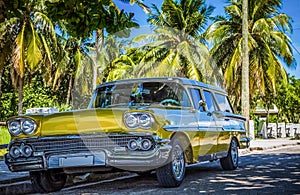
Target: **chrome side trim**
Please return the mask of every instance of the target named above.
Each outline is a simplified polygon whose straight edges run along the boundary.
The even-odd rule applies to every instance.
[[[209,161],[220,159],[226,157],[228,155],[228,151],[223,151],[225,152],[220,152],[216,153],[203,155],[198,157],[198,161],[200,162]]]

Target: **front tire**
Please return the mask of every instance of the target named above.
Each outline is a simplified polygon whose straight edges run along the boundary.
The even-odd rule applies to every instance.
[[[30,175],[33,188],[37,193],[45,193],[53,192],[61,190],[64,186],[66,182],[67,175],[66,174],[62,172],[63,171],[58,169],[56,170],[51,170],[35,172],[30,172]]]
[[[186,168],[185,165],[185,157],[183,148],[179,139],[175,139],[172,144],[172,148],[171,153],[169,159],[170,162],[162,167],[161,167],[156,170],[156,174],[159,184],[164,187],[175,187],[179,186],[182,182],[184,178]]]
[[[226,170],[235,170],[238,166],[238,160],[239,156],[238,151],[238,144],[236,139],[232,139],[231,144],[230,142],[230,147],[228,152],[227,157],[223,158],[220,159],[220,163],[223,169]]]

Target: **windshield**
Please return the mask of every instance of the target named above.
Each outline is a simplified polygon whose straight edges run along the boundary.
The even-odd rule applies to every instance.
[[[154,104],[158,104],[166,106],[180,106],[189,107],[190,104],[185,91],[183,87],[177,83],[171,82],[145,82],[141,83],[116,83],[111,85],[105,86],[98,88],[96,97],[94,100],[92,107],[97,108],[104,108],[118,106],[140,106]]]

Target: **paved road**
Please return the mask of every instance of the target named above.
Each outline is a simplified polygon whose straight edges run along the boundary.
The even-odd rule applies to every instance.
[[[284,147],[277,149],[262,151],[255,151],[240,157],[240,166],[237,170],[231,171],[223,171],[217,161],[212,163],[204,163],[199,165],[188,167],[186,177],[183,184],[177,188],[163,188],[159,187],[154,174],[145,177],[139,176],[132,176],[114,181],[90,183],[79,186],[68,187],[59,192],[51,194],[140,194],[173,194],[177,193],[184,194],[268,194],[300,194],[300,145],[295,146]]]

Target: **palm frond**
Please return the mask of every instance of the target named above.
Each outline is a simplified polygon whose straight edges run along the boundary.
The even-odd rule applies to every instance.
[[[26,23],[25,21],[21,27],[21,30],[19,34],[18,34],[14,44],[12,60],[13,66],[14,68],[20,76],[21,77],[25,76],[24,75],[24,68],[25,70],[24,61],[24,57],[25,39],[25,33]]]
[[[31,34],[28,36],[30,37],[28,41],[29,41],[29,45],[27,49],[27,59],[26,57],[28,64],[29,68],[31,71],[35,71],[38,64],[41,62],[42,58],[42,53],[40,49],[41,41],[40,43],[39,37],[33,26],[33,25],[31,22],[29,23],[31,28]]]

